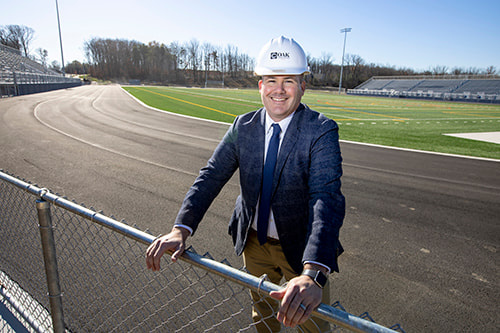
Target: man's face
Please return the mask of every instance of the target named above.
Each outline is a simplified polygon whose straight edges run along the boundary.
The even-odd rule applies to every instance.
[[[271,118],[275,121],[279,121],[285,118],[296,110],[299,105],[305,90],[305,82],[300,75],[278,75],[274,76],[263,76],[262,80],[259,81],[259,91],[261,95],[262,102]]]

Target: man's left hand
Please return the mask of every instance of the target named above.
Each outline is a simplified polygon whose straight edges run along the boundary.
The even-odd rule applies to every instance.
[[[322,297],[322,289],[308,276],[303,276],[301,275],[290,280],[282,290],[269,292],[271,297],[277,300],[281,300],[281,303],[277,318],[280,321],[286,326],[293,327],[300,325],[307,321],[307,320],[315,309],[320,305]]]

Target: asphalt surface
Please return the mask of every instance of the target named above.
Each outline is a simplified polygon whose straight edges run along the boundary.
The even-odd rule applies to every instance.
[[[341,272],[333,277],[331,300],[337,300],[351,313],[358,315],[366,311],[379,323],[388,327],[399,322],[406,332],[494,332],[500,330],[499,298],[500,200],[500,162],[397,150],[342,142],[341,146],[344,159],[343,191],[347,200],[347,213],[340,238],[346,251],[340,258]],[[148,109],[130,97],[119,86],[85,86],[71,89],[5,99],[0,99],[0,168],[12,174],[114,216],[155,234],[169,231],[185,193],[227,129],[228,125],[188,118]],[[239,188],[236,174],[213,204],[198,231],[190,242],[200,254],[208,251],[218,260],[226,258],[236,267],[242,267],[242,260],[234,255],[230,238],[227,234],[227,225]]]

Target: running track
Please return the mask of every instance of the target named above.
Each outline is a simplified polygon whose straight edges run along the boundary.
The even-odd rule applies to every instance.
[[[340,239],[347,251],[340,258],[341,273],[334,276],[331,300],[339,300],[353,315],[367,311],[380,324],[389,326],[397,322],[408,332],[457,332],[472,331],[491,332],[500,330],[499,302],[500,296],[500,162],[397,150],[342,142],[344,162],[343,190],[347,200],[347,213]],[[141,105],[117,86],[86,86],[78,88],[0,100],[0,168],[67,197],[135,224],[142,229],[149,228],[153,234],[169,231],[185,193],[225,132],[227,125],[187,118],[152,110]],[[239,189],[236,175],[225,188],[208,213],[198,232],[190,242],[200,254],[209,251],[215,259],[227,258],[236,267],[242,266],[241,259],[233,254],[230,237],[220,237],[227,233],[227,224]]]

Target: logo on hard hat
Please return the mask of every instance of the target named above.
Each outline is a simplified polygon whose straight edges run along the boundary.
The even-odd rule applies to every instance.
[[[290,58],[290,53],[288,52],[271,52],[270,55],[270,59]]]

